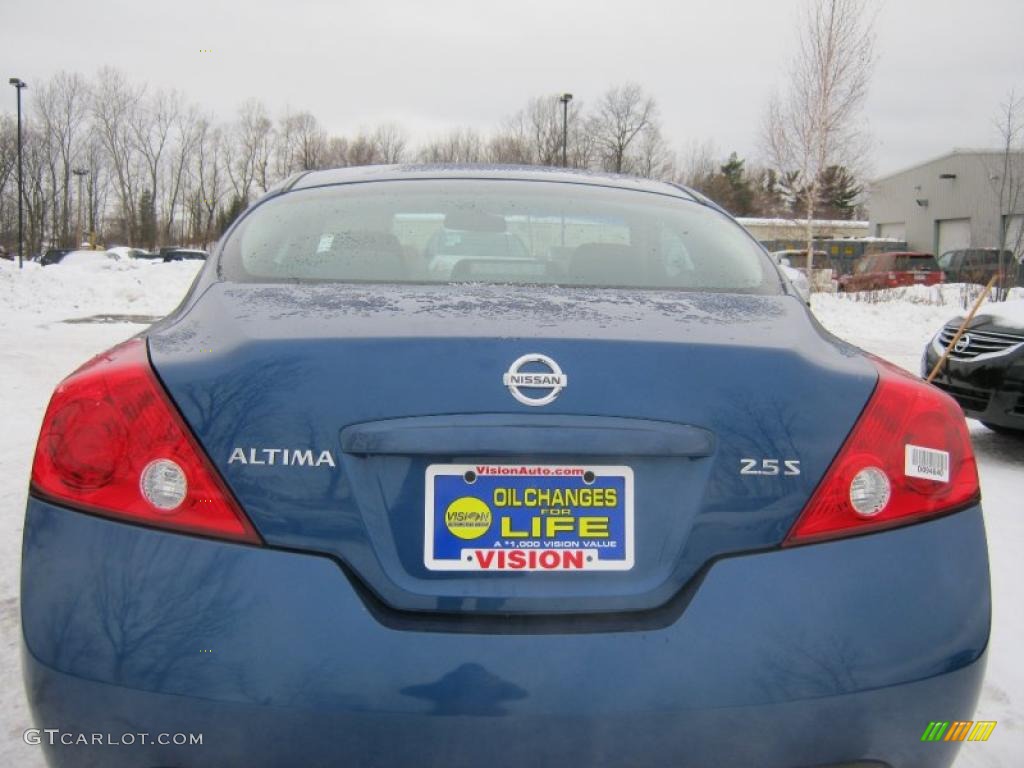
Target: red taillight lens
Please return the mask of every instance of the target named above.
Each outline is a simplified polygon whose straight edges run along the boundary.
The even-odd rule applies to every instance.
[[[786,546],[854,534],[906,524],[927,517],[962,508],[981,499],[976,465],[963,413],[951,397],[883,361],[875,360],[880,375],[876,388],[855,426],[785,541]]]
[[[111,517],[170,529],[259,544],[259,536],[184,423],[150,368],[144,340],[133,339],[91,360],[56,387],[44,418],[32,468],[32,492],[54,502]]]

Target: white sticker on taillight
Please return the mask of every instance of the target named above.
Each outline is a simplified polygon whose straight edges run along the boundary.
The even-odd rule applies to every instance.
[[[905,476],[949,483],[950,474],[950,456],[949,452],[906,444],[905,449]]]

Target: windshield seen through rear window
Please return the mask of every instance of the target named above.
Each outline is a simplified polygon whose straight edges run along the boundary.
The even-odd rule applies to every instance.
[[[926,254],[919,255],[901,255],[896,257],[894,269],[897,271],[936,271],[940,268],[934,256]]]

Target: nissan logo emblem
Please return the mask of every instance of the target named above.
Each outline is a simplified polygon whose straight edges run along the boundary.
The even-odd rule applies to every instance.
[[[503,383],[516,400],[527,406],[543,406],[553,402],[568,383],[568,376],[564,374],[558,364],[551,358],[542,354],[533,353],[522,356],[515,360],[503,377]],[[523,367],[529,364],[538,364],[547,370],[522,371]],[[540,397],[532,397],[524,393],[523,389],[546,391]]]

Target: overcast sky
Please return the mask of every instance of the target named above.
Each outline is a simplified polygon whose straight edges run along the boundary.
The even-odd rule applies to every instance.
[[[287,107],[312,111],[330,132],[342,133],[390,119],[405,123],[414,139],[428,138],[460,123],[487,130],[536,95],[570,90],[582,102],[592,101],[611,84],[635,80],[658,99],[664,135],[677,150],[692,140],[712,140],[723,156],[733,149],[750,158],[758,154],[758,126],[767,94],[783,85],[795,35],[793,23],[802,0],[618,0],[336,0],[180,0],[158,3],[131,0],[0,0],[0,57],[3,79],[18,75],[32,85],[62,69],[89,74],[108,63],[155,87],[174,87],[220,117],[227,117],[249,96],[262,98],[275,114]],[[876,144],[871,165],[878,174],[942,153],[953,147],[994,145],[993,117],[1011,88],[1024,95],[1024,0],[890,0],[879,3],[877,65],[864,117]],[[2,108],[13,112],[13,89]]]

